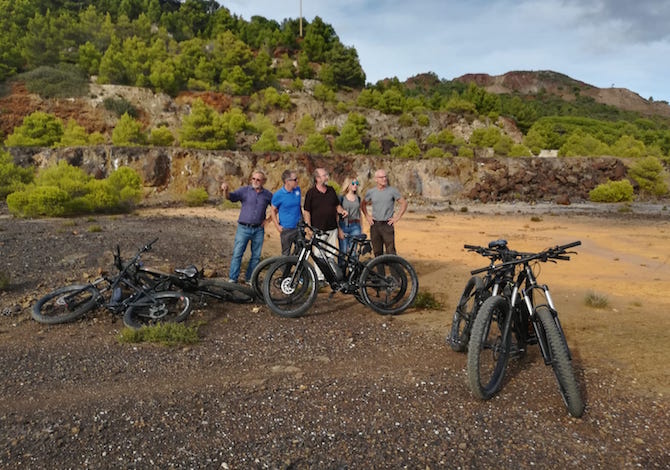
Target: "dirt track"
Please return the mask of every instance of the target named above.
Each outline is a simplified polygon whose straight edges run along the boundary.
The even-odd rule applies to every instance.
[[[161,238],[146,263],[166,267],[190,263],[216,268],[225,276],[236,213],[202,209],[170,211],[152,210],[134,216],[25,221],[0,217],[0,253],[13,282],[9,291],[0,294],[0,365],[4,376],[0,384],[0,467],[7,468],[187,468],[430,467],[499,468],[564,467],[575,464],[585,468],[666,468],[670,458],[667,448],[670,413],[668,363],[670,355],[668,300],[662,294],[670,279],[667,251],[670,223],[665,213],[659,218],[618,216],[439,213],[408,213],[398,227],[398,250],[417,266],[422,291],[431,291],[445,305],[442,311],[410,311],[398,317],[380,317],[346,296],[321,294],[309,316],[291,320],[277,318],[264,307],[213,304],[197,309],[191,321],[204,321],[201,344],[173,349],[152,345],[126,346],[115,341],[122,322],[101,311],[75,324],[46,327],[31,321],[27,309],[36,298],[56,286],[81,280],[83,272],[95,276],[98,267],[110,266],[112,247],[119,241],[125,254],[157,235]],[[484,243],[493,238],[507,238],[515,249],[532,250],[581,238],[583,244],[570,262],[543,265],[540,280],[551,285],[586,396],[587,409],[583,419],[569,419],[550,371],[535,351],[510,366],[504,389],[490,402],[475,401],[467,388],[465,356],[451,351],[444,343],[454,305],[470,270],[482,266],[482,259],[461,249],[463,243]],[[609,308],[594,311],[583,304],[588,289],[608,296]],[[264,256],[278,250],[276,234],[269,230]],[[88,231],[95,224],[101,231]]]

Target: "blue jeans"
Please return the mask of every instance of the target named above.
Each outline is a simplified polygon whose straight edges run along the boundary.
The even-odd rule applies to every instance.
[[[357,235],[362,233],[361,226],[359,223],[353,223],[348,225],[345,223],[341,223],[340,226],[345,235],[345,238],[339,240],[339,248],[342,253],[346,254],[349,248],[350,242],[346,237],[346,235]],[[342,266],[345,263],[344,256],[340,256],[339,262]]]
[[[233,254],[231,259],[229,275],[230,279],[237,281],[240,273],[242,257],[247,248],[247,244],[251,241],[251,256],[246,273],[246,280],[249,281],[254,270],[260,260],[261,252],[264,239],[264,229],[262,226],[256,227],[249,227],[238,224],[234,242]]]

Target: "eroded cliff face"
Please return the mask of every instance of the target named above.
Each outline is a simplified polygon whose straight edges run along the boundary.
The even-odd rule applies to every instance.
[[[385,168],[393,185],[409,198],[417,202],[442,203],[469,200],[485,202],[512,201],[535,202],[544,201],[565,204],[587,199],[589,191],[602,182],[626,178],[627,167],[622,160],[614,158],[494,158],[485,157],[465,158],[461,157],[413,160],[364,156],[323,156],[300,153],[272,153],[262,154],[232,151],[209,151],[177,148],[97,146],[91,147],[50,149],[8,148],[18,165],[44,167],[62,160],[79,167],[97,178],[103,178],[120,166],[131,166],[142,176],[149,200],[178,201],[188,189],[204,187],[213,199],[220,196],[219,186],[224,180],[232,187],[247,184],[251,171],[257,168],[264,170],[269,178],[265,186],[274,191],[281,186],[281,173],[288,168],[298,170],[301,187],[306,188],[311,185],[311,174],[316,167],[324,167],[329,170],[332,180],[340,184],[349,176],[358,178],[364,190],[374,185],[373,175],[376,168]]]

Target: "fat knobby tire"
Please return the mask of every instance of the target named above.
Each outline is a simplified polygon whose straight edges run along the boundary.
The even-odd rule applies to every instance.
[[[575,417],[581,417],[584,411],[585,405],[574,372],[566,340],[555,322],[552,314],[548,307],[541,306],[536,309],[536,313],[540,321],[546,337],[551,356],[551,364],[558,383],[561,394],[570,414]]]
[[[315,302],[318,292],[318,282],[316,272],[310,263],[306,261],[302,262],[299,268],[300,272],[296,273],[298,260],[298,256],[283,257],[270,267],[263,281],[263,293],[265,302],[272,311],[279,316],[293,318],[303,315]],[[299,276],[298,285],[294,288],[288,285],[290,281],[294,279],[297,274]]]
[[[484,282],[479,276],[473,276],[467,282],[453,316],[451,331],[447,339],[450,346],[455,352],[466,352],[470,336],[473,322],[478,310],[481,295],[484,288]]]
[[[59,324],[73,321],[95,308],[100,295],[99,291],[93,286],[87,284],[85,285],[71,285],[60,288],[46,295],[37,301],[34,305],[31,312],[33,319],[41,323],[48,324]]]
[[[472,393],[480,399],[490,399],[501,388],[507,363],[509,359],[509,350],[511,331],[504,340],[502,336],[502,330],[505,318],[509,313],[509,305],[507,299],[501,296],[491,296],[482,304],[473,324],[470,340],[468,345],[467,368],[469,382]]]

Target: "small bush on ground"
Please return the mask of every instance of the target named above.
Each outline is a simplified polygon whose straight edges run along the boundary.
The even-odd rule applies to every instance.
[[[638,183],[641,191],[654,196],[662,196],[668,193],[668,187],[665,181],[665,172],[663,166],[658,158],[654,157],[647,157],[637,161],[630,168],[628,172],[629,176]]]
[[[112,112],[118,116],[116,117],[121,117],[122,115],[127,114],[133,118],[137,118],[139,114],[136,108],[128,101],[122,97],[117,98],[109,97],[103,100],[103,107],[107,110]]]
[[[96,180],[81,169],[70,165],[63,160],[56,165],[45,169],[39,172],[33,184],[27,185],[21,190],[8,195],[7,200],[8,208],[13,215],[23,217],[60,216],[100,212],[128,212],[142,198],[142,182],[140,177],[132,168],[122,167],[115,171],[106,180]]]
[[[124,328],[119,334],[117,339],[121,343],[139,343],[143,342],[156,343],[168,346],[184,344],[196,344],[200,340],[198,332],[201,323],[190,326],[188,326],[183,323],[163,323],[153,326],[143,327],[137,330],[129,328]]]
[[[36,111],[24,118],[22,124],[14,129],[13,133],[9,135],[5,141],[5,145],[9,147],[50,147],[62,139],[64,132],[64,127],[62,121],[55,116],[41,111]]]
[[[192,207],[204,205],[208,200],[209,196],[207,192],[204,188],[192,188],[187,191],[184,197],[187,205]]]
[[[633,198],[634,190],[632,184],[627,180],[621,180],[619,181],[609,181],[606,183],[601,184],[589,192],[589,199],[594,202],[622,202],[631,201]]]
[[[26,89],[32,93],[38,94],[44,98],[64,98],[82,96],[86,95],[89,90],[89,83],[87,77],[79,71],[76,67],[62,63],[58,68],[47,66],[40,66],[22,75],[23,80],[25,81]]]
[[[593,292],[587,292],[585,299],[585,305],[589,307],[600,309],[606,308],[609,304],[608,298],[604,295]]]
[[[152,129],[149,138],[149,144],[153,146],[157,146],[164,147],[170,146],[174,143],[175,137],[167,126],[159,126]]]
[[[414,304],[415,308],[435,310],[441,309],[442,305],[437,300],[432,293],[420,291],[417,295]]]
[[[34,172],[33,168],[23,168],[14,164],[13,158],[8,152],[0,151],[0,198],[4,200],[7,196],[9,194],[22,189],[28,184],[32,182],[34,178]]]

